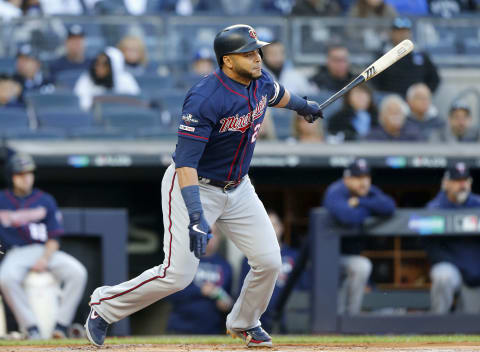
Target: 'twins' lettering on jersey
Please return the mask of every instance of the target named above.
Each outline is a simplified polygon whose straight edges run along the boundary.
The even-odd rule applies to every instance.
[[[177,167],[186,166],[196,168],[199,176],[221,181],[239,180],[248,173],[249,168],[256,142],[256,137],[264,117],[267,106],[275,106],[282,97],[281,88],[266,71],[262,71],[262,77],[252,81],[246,86],[229,78],[221,69],[217,69],[190,89],[184,102],[181,121],[178,131],[179,140],[173,157]]]
[[[228,131],[232,132],[237,131],[243,133],[250,127],[253,122],[263,116],[267,105],[267,97],[268,96],[264,95],[253,111],[251,111],[247,114],[241,116],[237,115],[224,118],[220,120],[221,126],[219,132],[222,133]]]

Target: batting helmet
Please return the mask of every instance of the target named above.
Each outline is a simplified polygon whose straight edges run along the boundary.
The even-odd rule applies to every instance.
[[[260,41],[254,29],[248,25],[238,24],[226,28],[220,31],[216,36],[214,42],[214,49],[218,63],[220,67],[223,65],[223,56],[232,53],[243,53],[253,51],[260,48],[260,53],[262,56],[261,48],[266,45],[271,44],[268,42]]]
[[[10,176],[14,174],[29,172],[33,172],[36,169],[34,161],[30,155],[22,153],[17,153],[12,155],[8,161],[6,167],[7,172]]]

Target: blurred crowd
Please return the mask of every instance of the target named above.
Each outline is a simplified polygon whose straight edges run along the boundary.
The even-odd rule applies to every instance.
[[[198,45],[184,62],[159,61],[150,59],[147,38],[139,31],[115,32],[116,44],[105,46],[92,53],[87,52],[88,25],[72,24],[67,26],[62,50],[46,59],[42,58],[33,34],[28,42],[19,42],[14,57],[4,59],[5,64],[0,63],[0,114],[4,116],[0,124],[8,129],[6,135],[11,138],[34,137],[42,132],[61,138],[84,137],[174,138],[177,120],[186,90],[216,67],[212,47]],[[290,113],[276,109],[268,113],[261,130],[260,139],[293,142],[316,142],[339,143],[347,141],[474,142],[479,138],[475,109],[465,101],[451,99],[448,111],[441,111],[432,103],[442,79],[428,52],[418,49],[369,82],[354,89],[330,107],[323,122],[310,125]],[[449,16],[475,14],[480,7],[477,0],[429,0],[410,2],[390,0],[266,0],[262,1],[156,0],[70,0],[66,1],[24,0],[0,0],[0,16],[5,21],[22,16],[76,15],[142,15],[175,14],[179,15],[249,13],[303,16],[338,16],[385,19],[391,23],[388,31],[382,34],[383,43],[377,57],[405,39],[412,38],[413,20],[407,16]],[[291,91],[321,102],[352,80],[360,71],[352,64],[347,41],[332,36],[325,50],[325,64],[314,66],[294,66],[285,44],[267,27],[259,30],[259,37],[272,43],[263,49],[264,68]],[[69,106],[69,118],[60,119],[58,115],[65,114],[65,105]],[[135,109],[138,113],[134,120],[126,115]],[[353,24],[349,31],[356,32]]]

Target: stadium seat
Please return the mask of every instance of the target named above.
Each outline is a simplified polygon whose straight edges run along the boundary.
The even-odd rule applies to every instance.
[[[162,127],[158,126],[156,127],[152,127],[140,128],[136,133],[136,137],[138,138],[149,139],[172,140],[176,140],[177,138],[177,131],[167,127]]]
[[[150,103],[149,99],[145,96],[141,95],[115,94],[105,94],[103,95],[99,95],[94,97],[92,106],[92,110],[94,114],[97,121],[103,120],[103,116],[110,110],[116,110],[124,108],[129,109],[136,108],[145,109],[149,107]]]
[[[70,138],[81,139],[109,139],[107,140],[116,139],[126,139],[133,138],[133,133],[132,135],[128,134],[123,130],[111,128],[109,128],[102,126],[91,126],[87,127],[82,127],[70,130],[68,134]]]
[[[66,135],[64,130],[55,128],[41,128],[34,130],[27,128],[12,128],[4,130],[2,134],[4,138],[11,139],[53,139],[51,140],[65,139]]]
[[[122,131],[133,132],[143,127],[150,128],[160,125],[160,118],[156,112],[148,109],[134,108],[122,108],[116,110],[112,109],[105,112],[103,116],[103,121],[106,127],[121,129]]]
[[[70,92],[55,92],[57,93],[48,94],[32,93],[27,95],[26,98],[27,105],[33,109],[36,115],[49,111],[58,111],[62,112],[76,110],[80,110],[79,100],[77,96]]]
[[[29,125],[29,118],[25,109],[17,108],[0,108],[0,130],[11,128],[27,128]]]
[[[78,79],[83,72],[86,72],[83,70],[66,70],[60,72],[56,74],[55,81],[57,88],[72,91]]]
[[[44,113],[41,113],[37,115],[38,122],[40,127],[50,127],[63,129],[68,130],[75,129],[81,127],[88,127],[93,125],[94,119],[92,114],[85,112],[80,111],[76,111],[72,112],[67,110],[63,112],[56,111],[52,111]]]
[[[292,129],[294,114],[291,110],[283,109],[272,109],[272,116],[275,128],[276,135],[278,139],[282,140],[288,138],[292,136]]]
[[[172,75],[164,76],[153,75],[149,75],[139,76],[136,79],[140,87],[142,94],[149,97],[156,97],[156,91],[166,89],[173,88],[175,84],[175,80]]]

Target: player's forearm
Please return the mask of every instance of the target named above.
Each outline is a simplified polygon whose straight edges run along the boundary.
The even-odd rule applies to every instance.
[[[54,239],[50,239],[45,243],[45,247],[44,251],[43,256],[45,259],[49,260],[55,251],[56,252],[59,248],[59,243],[58,241]]]
[[[283,96],[279,103],[273,107],[279,108],[282,108],[286,106],[290,100],[290,94],[286,88]]]
[[[176,169],[177,174],[180,188],[184,188],[185,187],[194,185],[198,185],[198,174],[196,169],[189,167],[182,167]]]

